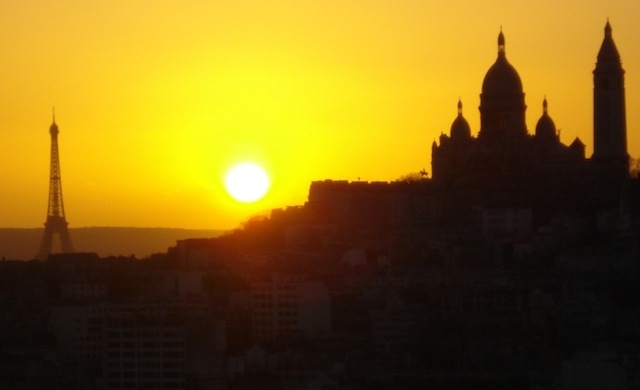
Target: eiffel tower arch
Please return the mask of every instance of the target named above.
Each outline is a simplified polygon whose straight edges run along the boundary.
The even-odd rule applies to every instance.
[[[55,120],[55,113],[49,130],[51,141],[50,174],[48,204],[47,217],[44,224],[45,228],[40,247],[36,256],[37,260],[46,260],[51,252],[53,244],[54,236],[58,236],[60,241],[62,253],[74,253],[73,245],[68,230],[68,223],[65,218],[64,207],[62,192],[58,144],[58,136],[59,130]]]

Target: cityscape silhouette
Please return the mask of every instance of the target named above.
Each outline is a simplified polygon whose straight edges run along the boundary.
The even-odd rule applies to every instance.
[[[637,163],[629,154],[624,70],[611,25],[607,20],[593,71],[593,154],[588,158],[585,143],[577,136],[566,146],[552,117],[556,102],[546,97],[530,109],[539,117],[533,133],[527,128],[525,90],[519,73],[507,58],[508,29],[498,31],[496,58],[485,74],[480,92],[480,125],[476,132],[466,118],[466,102],[459,98],[449,131],[432,142],[431,167],[393,181],[317,180],[309,183],[308,201],[252,217],[237,228],[207,237],[178,239],[162,251],[139,258],[129,254],[102,256],[92,251],[74,251],[63,207],[58,139],[59,129],[54,118],[50,128],[51,143],[48,210],[40,248],[34,243],[35,260],[2,259],[0,271],[0,388],[103,389],[631,389],[640,385],[640,278],[640,180]],[[378,157],[389,160],[405,152],[389,145]],[[52,253],[52,239],[57,233],[61,240],[59,253]],[[65,165],[65,173],[80,167]]]

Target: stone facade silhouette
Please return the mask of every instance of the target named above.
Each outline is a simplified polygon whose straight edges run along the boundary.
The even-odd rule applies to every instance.
[[[458,101],[458,116],[452,124],[449,135],[440,135],[439,144],[434,141],[432,148],[432,176],[435,180],[451,184],[509,176],[561,175],[564,180],[594,174],[594,170],[603,169],[621,179],[628,176],[628,156],[626,142],[624,79],[619,55],[612,37],[610,24],[606,22],[605,33],[594,72],[594,154],[591,160],[585,159],[583,142],[577,137],[570,145],[562,145],[554,122],[550,116],[547,99],[542,102],[542,115],[537,123],[534,135],[528,132],[525,121],[526,106],[522,83],[518,71],[507,61],[504,35],[501,30],[498,39],[498,57],[484,77],[480,99],[481,127],[476,138],[472,136],[469,125],[462,115],[462,103]]]
[[[623,189],[630,178],[626,138],[624,85],[624,74],[608,21],[594,72],[594,153],[591,159],[585,156],[585,145],[578,137],[567,146],[561,142],[557,128],[550,114],[550,105],[546,98],[542,102],[542,113],[532,134],[527,130],[525,95],[522,81],[516,69],[507,59],[504,32],[499,33],[497,58],[484,77],[480,98],[480,128],[475,137],[463,113],[463,102],[458,100],[458,112],[448,134],[442,134],[432,145],[432,163],[431,178],[408,183],[316,182],[311,185],[308,204],[319,214],[331,220],[341,219],[351,224],[361,221],[368,226],[439,225],[452,223],[464,225],[480,219],[478,210],[501,208],[525,208],[531,210],[534,225],[539,225],[558,214],[581,215],[593,214],[597,210],[618,207]]]

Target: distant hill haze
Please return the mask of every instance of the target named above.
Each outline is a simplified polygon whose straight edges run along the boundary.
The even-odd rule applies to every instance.
[[[115,256],[134,256],[138,258],[142,258],[155,253],[165,253],[169,247],[174,246],[178,240],[193,238],[212,238],[223,234],[224,230],[201,230],[166,228],[137,228],[115,227],[88,227],[69,229],[72,241],[76,252],[96,252],[100,257]],[[12,228],[0,228],[0,257],[9,260],[30,260],[34,258],[39,247],[44,230],[43,228],[24,229]],[[57,235],[54,239],[54,245],[52,252],[60,252]]]

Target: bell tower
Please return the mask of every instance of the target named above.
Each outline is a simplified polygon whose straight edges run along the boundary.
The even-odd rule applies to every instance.
[[[628,177],[629,173],[626,133],[626,117],[624,79],[624,71],[621,65],[620,56],[612,37],[611,25],[608,20],[605,27],[605,35],[597,57],[596,67],[593,72],[594,78],[594,151],[592,159],[606,170],[608,174],[612,174],[616,177]]]
[[[55,120],[55,112],[49,131],[51,138],[50,171],[49,192],[47,218],[44,224],[45,228],[40,247],[36,256],[37,260],[46,260],[52,248],[54,234],[59,236],[62,253],[73,253],[74,251],[68,229],[68,224],[65,217],[61,183],[60,165],[58,147],[58,136],[59,130]]]

